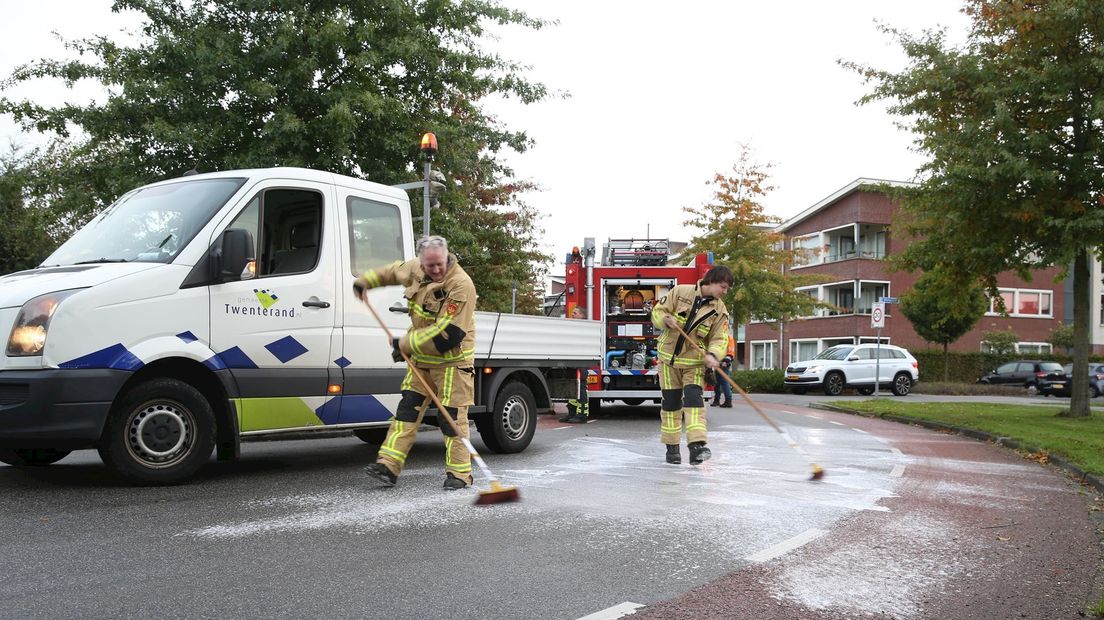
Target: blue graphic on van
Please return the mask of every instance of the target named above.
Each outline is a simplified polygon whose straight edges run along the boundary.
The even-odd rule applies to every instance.
[[[392,417],[392,412],[373,395],[352,395],[332,398],[315,410],[316,415],[326,424],[343,424],[386,421]]]
[[[135,356],[120,342],[111,346],[60,364],[58,368],[71,369],[110,369],[135,371],[143,367],[144,363]]]
[[[290,335],[265,345],[265,348],[284,364],[306,353],[308,349]]]
[[[190,343],[195,341],[199,339],[190,331],[186,331],[175,335],[185,343]]]
[[[236,346],[219,353],[217,353],[225,368],[236,369],[257,369],[258,367],[249,356],[242,351],[239,347]]]
[[[349,366],[352,362],[345,357],[343,356],[333,361],[335,364],[342,368]]]

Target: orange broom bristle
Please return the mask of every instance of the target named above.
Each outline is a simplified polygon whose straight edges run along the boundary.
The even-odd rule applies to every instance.
[[[823,478],[825,474],[825,470],[819,466],[813,464],[813,472],[810,479],[814,481],[819,480]]]
[[[496,490],[480,491],[474,505],[487,505],[503,503],[516,502],[520,500],[520,496],[518,490],[513,487],[502,487]]]

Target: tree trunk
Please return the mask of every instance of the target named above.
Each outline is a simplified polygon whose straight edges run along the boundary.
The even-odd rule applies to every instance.
[[[1070,408],[1067,416],[1072,417],[1087,417],[1091,415],[1088,394],[1088,372],[1090,293],[1090,254],[1086,248],[1081,248],[1075,257],[1073,269],[1074,343]]]
[[[943,379],[944,383],[949,382],[949,345],[948,341],[943,343],[944,361],[944,375]]]

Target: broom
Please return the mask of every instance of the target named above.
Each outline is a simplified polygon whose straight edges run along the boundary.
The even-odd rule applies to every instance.
[[[785,439],[788,445],[804,457],[810,464],[812,471],[810,480],[821,480],[825,474],[825,470],[814,462],[808,454],[790,437],[788,433],[774,422],[749,396],[726,372],[714,372],[714,376],[720,376],[747,401],[750,406],[776,431]],[[676,323],[675,328],[691,346],[704,355],[708,354]]]
[[[520,496],[517,487],[502,486],[475,449],[468,438],[463,435],[458,426],[448,413],[446,409],[422,373],[416,368],[407,355],[400,347],[399,352],[408,367],[421,383],[438,410],[439,417],[444,419],[455,433],[461,440],[469,453],[489,480],[491,489],[479,492],[474,505],[486,505],[520,501]],[[394,341],[392,334],[365,295],[362,300],[385,333],[390,343]]]

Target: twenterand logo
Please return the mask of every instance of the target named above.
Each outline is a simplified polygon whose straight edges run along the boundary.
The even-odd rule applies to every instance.
[[[225,313],[232,315],[284,317],[293,318],[297,315],[295,307],[287,308],[273,308],[279,301],[279,296],[270,289],[254,289],[255,299],[261,307],[253,306],[254,298],[240,297],[237,304],[224,303]]]

